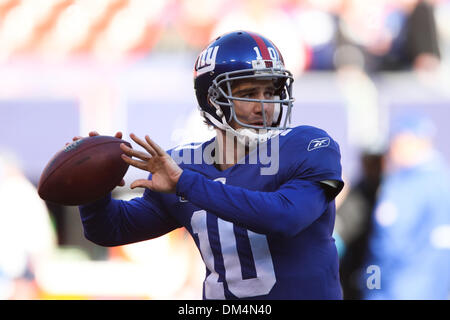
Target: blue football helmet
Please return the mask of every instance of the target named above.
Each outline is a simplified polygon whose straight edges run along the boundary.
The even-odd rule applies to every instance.
[[[194,65],[194,86],[201,114],[209,124],[221,129],[235,132],[229,123],[233,120],[241,126],[250,129],[265,129],[265,131],[273,129],[286,129],[290,124],[290,117],[293,104],[292,89],[293,78],[291,73],[285,69],[282,55],[275,45],[268,39],[258,34],[245,31],[235,31],[220,36],[210,43],[199,55]],[[231,90],[233,81],[242,79],[265,80],[272,80],[275,87],[275,99],[269,100],[254,99],[234,97]],[[243,123],[237,118],[234,105],[235,100],[261,103],[263,119],[263,125],[254,125]],[[264,104],[274,103],[274,114],[271,123],[265,117]]]

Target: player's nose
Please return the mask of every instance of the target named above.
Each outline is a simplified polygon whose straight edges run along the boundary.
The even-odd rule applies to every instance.
[[[253,109],[256,114],[258,114],[262,115],[263,109],[266,109],[267,103],[264,103],[259,101],[255,101],[253,104]],[[263,92],[259,92],[256,97],[256,99],[260,100],[264,100],[265,98],[264,94]]]
[[[268,103],[258,102],[254,102],[253,111],[254,115],[259,119],[263,122],[265,117],[266,124],[264,125],[267,125],[268,117],[269,116],[268,113],[269,113],[268,109]],[[262,99],[264,98],[260,98],[258,99]],[[263,113],[264,111],[264,115],[263,117]],[[263,124],[265,123],[260,123]]]

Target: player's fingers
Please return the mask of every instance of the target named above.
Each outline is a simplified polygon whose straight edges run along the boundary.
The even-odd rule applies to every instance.
[[[131,157],[133,156],[145,161],[147,161],[152,157],[148,154],[137,150],[135,150],[129,147],[123,143],[121,143],[120,146],[121,150],[125,152],[125,154]]]
[[[80,136],[76,136],[71,139],[74,141],[76,141],[81,139],[84,138]]]
[[[118,131],[115,135],[116,138],[121,139],[122,139],[122,132]]]
[[[121,155],[121,156],[124,161],[130,165],[131,165],[139,169],[145,170],[148,171],[148,169],[147,162],[142,161],[133,159],[124,154]]]
[[[89,137],[96,136],[97,136],[100,134],[96,131],[92,131],[90,132],[89,133]]]
[[[153,184],[152,180],[141,179],[134,181],[130,186],[131,190],[137,187],[148,188],[152,190]]]
[[[156,151],[158,155],[162,156],[165,155],[165,151],[157,144],[152,140],[150,138],[147,134],[145,137],[145,138],[148,144]]]
[[[141,146],[149,153],[153,156],[156,156],[157,154],[155,150],[152,147],[132,133],[130,135],[131,139]]]

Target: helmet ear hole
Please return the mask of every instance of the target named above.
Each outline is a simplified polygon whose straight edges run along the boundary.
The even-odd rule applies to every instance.
[[[229,106],[230,102],[226,102],[226,98],[222,97],[218,99],[214,99],[210,96],[209,95],[207,100],[209,104],[214,111],[216,118],[221,119],[224,117],[226,122],[230,122],[232,118],[231,106]],[[222,105],[220,104],[225,104],[226,103],[226,105]]]

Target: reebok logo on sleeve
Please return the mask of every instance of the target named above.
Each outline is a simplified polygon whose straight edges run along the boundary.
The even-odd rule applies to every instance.
[[[330,138],[328,137],[324,137],[322,138],[318,138],[311,140],[309,144],[307,149],[308,151],[312,151],[319,148],[328,147],[330,144]]]

